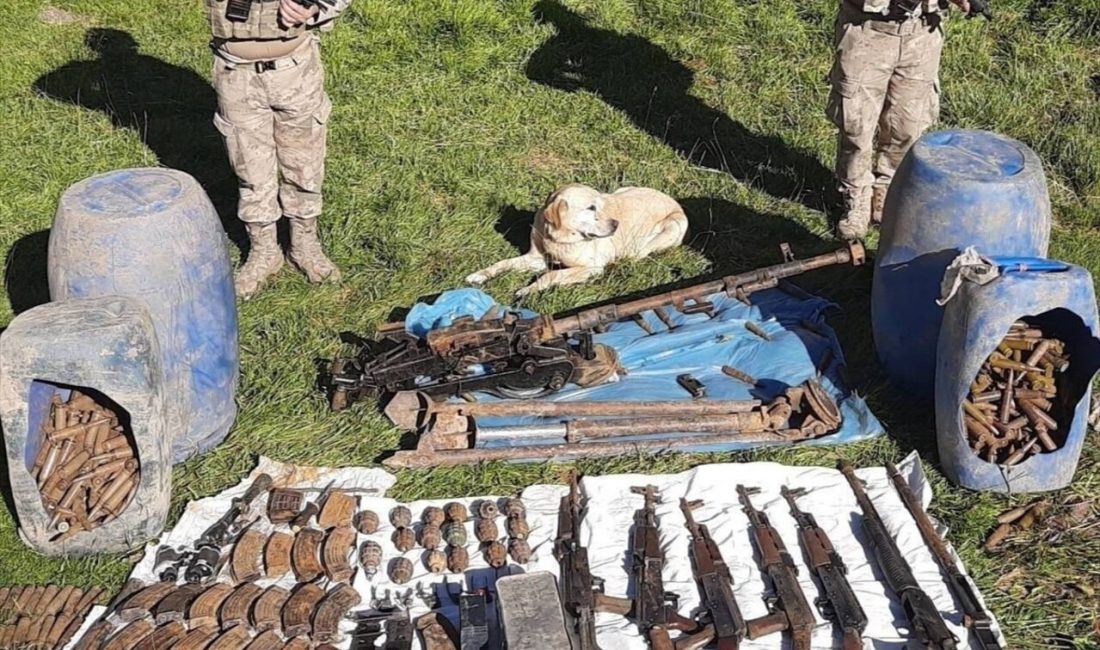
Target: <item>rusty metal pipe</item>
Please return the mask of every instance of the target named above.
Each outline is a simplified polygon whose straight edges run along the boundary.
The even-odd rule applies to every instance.
[[[385,413],[397,427],[412,430],[418,428],[432,417],[493,417],[497,416],[564,417],[599,417],[692,416],[746,413],[760,407],[762,402],[755,400],[698,401],[694,400],[657,401],[553,402],[546,401],[514,400],[490,402],[456,403],[437,403],[425,394],[413,391],[404,391],[395,395],[386,406]]]
[[[729,444],[733,443],[772,444],[788,444],[817,437],[806,435],[798,431],[762,431],[746,433],[742,432],[681,437],[669,439],[623,442],[567,443],[562,444],[449,450],[419,449],[412,451],[400,451],[382,462],[388,467],[399,468],[420,468],[463,465],[501,460],[506,461],[569,460],[610,457],[639,452],[657,453],[680,447]]]
[[[558,424],[477,428],[476,439],[483,442],[519,439],[561,438],[572,443],[593,439],[622,437],[668,433],[685,433],[718,434],[736,431],[747,433],[768,429],[763,413],[736,413],[732,414],[692,417],[657,417],[637,419],[593,420],[576,420]]]
[[[634,315],[670,305],[681,307],[688,301],[697,301],[716,293],[723,292],[732,297],[741,298],[756,291],[777,286],[778,280],[822,268],[842,264],[863,265],[865,258],[865,251],[860,243],[852,241],[847,248],[803,260],[795,260],[765,268],[725,277],[721,279],[628,302],[586,309],[572,315],[548,319],[543,334],[543,340],[550,340],[569,333],[589,330],[625,319]]]

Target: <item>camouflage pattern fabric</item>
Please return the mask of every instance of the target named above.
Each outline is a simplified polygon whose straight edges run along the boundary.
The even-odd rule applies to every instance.
[[[324,71],[320,55],[318,38],[307,38],[300,47],[289,55],[271,62],[234,62],[219,56],[215,57],[213,78],[220,108],[213,121],[225,139],[230,163],[240,182],[239,218],[246,223],[267,223],[276,221],[283,215],[298,218],[315,218],[322,213],[322,186],[325,174],[326,128],[332,105],[324,90]]]

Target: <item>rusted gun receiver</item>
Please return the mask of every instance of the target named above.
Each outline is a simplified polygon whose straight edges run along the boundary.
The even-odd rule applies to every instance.
[[[685,524],[691,535],[690,557],[693,571],[702,599],[702,606],[709,620],[705,628],[691,637],[679,641],[675,647],[701,648],[715,640],[718,650],[736,650],[747,633],[747,623],[743,617],[732,592],[732,577],[716,543],[711,536],[706,526],[696,523],[692,511],[703,504],[700,500],[691,502],[681,498],[680,506],[685,518]],[[650,634],[653,650],[665,650],[671,646],[658,642],[652,642],[657,635]]]
[[[863,514],[862,526],[871,544],[875,559],[881,570],[887,584],[900,600],[910,624],[909,636],[920,642],[923,646],[932,650],[954,650],[958,648],[957,639],[947,627],[932,599],[923,591],[863,487],[852,466],[846,460],[840,460],[838,467],[849,483]]]
[[[892,463],[887,463],[886,468],[898,494],[915,520],[924,539],[941,569],[947,577],[947,583],[959,604],[965,626],[971,630],[980,650],[999,650],[1001,646],[993,630],[991,617],[982,606],[965,574],[960,571],[953,557],[920,503],[918,498],[904,478]]]
[[[580,544],[579,533],[582,510],[577,477],[574,473],[570,480],[570,493],[562,498],[559,511],[557,536],[554,542],[554,553],[560,565],[560,582],[561,598],[567,622],[567,630],[573,650],[600,650],[595,637],[595,612],[600,611],[617,613],[625,616],[631,609],[631,600],[608,597],[602,593],[602,581],[592,576],[588,561],[587,549]]]
[[[782,485],[781,492],[789,505],[791,514],[799,527],[799,539],[810,571],[819,579],[824,594],[814,602],[825,619],[833,621],[842,632],[842,650],[863,650],[862,634],[868,623],[868,619],[857,598],[846,576],[847,571],[842,559],[834,549],[826,533],[817,523],[813,515],[798,508],[796,498],[804,493],[802,489],[791,490]]]
[[[744,512],[750,521],[750,531],[754,545],[759,553],[761,569],[773,589],[768,604],[775,612],[760,619],[762,634],[779,630],[787,630],[791,637],[793,650],[810,650],[812,632],[816,621],[797,580],[797,568],[778,533],[771,524],[766,514],[753,506],[749,497],[759,489],[738,485],[737,490]],[[751,639],[760,635],[750,628]]]
[[[189,583],[205,583],[214,577],[220,564],[222,548],[230,538],[242,530],[241,519],[249,510],[253,501],[262,494],[266,494],[272,487],[272,478],[266,474],[260,474],[241,497],[233,497],[229,509],[194,542],[191,548],[173,549],[164,545],[157,550],[154,570],[161,581],[172,582],[177,580],[181,569],[184,570],[184,578]]]
[[[344,338],[361,347],[356,357],[335,359],[325,379],[333,410],[341,410],[359,398],[416,389],[439,399],[470,391],[488,391],[508,398],[532,398],[555,392],[571,382],[586,385],[600,383],[615,371],[615,351],[593,343],[593,332],[613,323],[649,311],[672,306],[685,313],[713,312],[714,307],[705,298],[720,292],[744,300],[754,292],[776,287],[781,279],[837,264],[863,265],[866,256],[862,245],[854,241],[846,248],[805,260],[794,260],[786,245],[783,249],[787,262],[646,298],[584,309],[569,315],[524,318],[519,312],[487,313],[480,321],[470,317],[457,319],[452,325],[431,331],[424,340],[408,333],[400,322],[381,329],[382,337],[373,342],[350,334]]]
[[[651,647],[657,650],[668,647],[668,628],[687,632],[695,632],[701,627],[697,622],[678,613],[678,594],[665,591],[662,576],[664,559],[659,540],[659,526],[656,518],[657,488],[653,486],[631,488],[632,492],[644,495],[644,506],[635,512],[631,543],[632,573],[635,584],[635,595],[632,613],[642,633],[650,638]]]

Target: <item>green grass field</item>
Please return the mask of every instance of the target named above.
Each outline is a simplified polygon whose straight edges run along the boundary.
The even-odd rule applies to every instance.
[[[607,189],[626,184],[655,186],[683,200],[693,223],[687,246],[652,259],[618,266],[590,286],[551,291],[527,304],[551,312],[697,275],[750,268],[775,261],[782,240],[804,256],[832,249],[830,173],[835,133],[823,115],[836,0],[548,0],[361,0],[323,44],[333,111],[324,237],[345,274],[343,285],[314,289],[288,269],[263,296],[241,307],[242,375],[238,424],[224,445],[175,469],[172,517],[190,500],[215,493],[245,476],[259,454],[309,465],[370,465],[400,438],[368,404],[334,415],[313,387],[315,358],[336,354],[341,329],[369,333],[396,309],[462,282],[463,276],[524,246],[531,214],[554,186],[576,180]],[[232,214],[235,187],[210,118],[215,108],[203,11],[200,0],[59,0],[10,3],[0,24],[0,247],[6,254],[6,300],[0,300],[0,325],[45,299],[45,244],[56,201],[65,188],[84,177],[116,168],[159,164],[186,170],[202,180],[238,240]],[[943,75],[945,125],[991,129],[1024,140],[1045,159],[1056,210],[1052,255],[1100,272],[1100,0],[1005,0],[995,3],[997,22],[951,21]],[[1095,521],[1060,531],[1050,520],[1010,541],[1003,553],[991,556],[980,549],[999,511],[1027,500],[952,489],[934,469],[934,513],[952,526],[951,536],[1016,648],[1100,648],[1100,528]],[[700,463],[760,459],[831,466],[839,453],[862,465],[897,459],[916,448],[930,467],[936,467],[932,406],[910,402],[886,386],[872,351],[868,311],[871,271],[843,269],[807,277],[802,284],[844,307],[831,321],[841,332],[853,378],[892,435],[841,449],[801,449],[736,455],[637,457],[578,464],[584,473],[681,470]],[[59,582],[117,588],[134,558],[43,559],[21,545],[9,504],[0,511],[0,584]],[[563,477],[561,465],[489,466],[400,474],[395,495],[405,498],[503,492]],[[1100,495],[1100,452],[1092,435],[1072,488],[1050,497],[1055,504]],[[529,278],[510,275],[489,287],[504,302]]]

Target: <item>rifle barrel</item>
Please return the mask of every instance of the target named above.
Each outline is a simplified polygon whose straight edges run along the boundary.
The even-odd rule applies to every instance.
[[[699,301],[718,292],[723,292],[732,297],[742,298],[755,291],[775,287],[780,279],[794,276],[813,270],[841,264],[861,265],[865,259],[862,245],[854,241],[848,247],[804,260],[795,260],[739,274],[731,275],[724,278],[631,301],[586,309],[571,315],[552,318],[543,332],[543,340],[550,340],[570,333],[591,330],[654,309],[670,305],[681,307],[688,301]]]
[[[940,568],[948,578],[946,582],[959,604],[965,625],[973,630],[981,650],[998,650],[1000,645],[991,629],[992,620],[988,612],[980,605],[977,597],[966,577],[958,568],[944,541],[937,532],[931,520],[919,502],[917,497],[893,463],[887,463],[886,468],[899,496],[916,522],[922,536]]]

